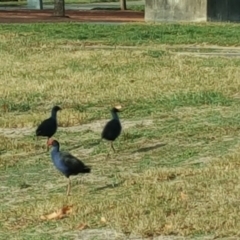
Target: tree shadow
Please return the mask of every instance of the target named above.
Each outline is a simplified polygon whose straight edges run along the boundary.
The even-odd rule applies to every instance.
[[[155,144],[157,145],[141,148],[136,150],[131,153],[144,152],[145,152],[153,150],[164,146],[168,144],[166,143],[161,143],[159,144]]]

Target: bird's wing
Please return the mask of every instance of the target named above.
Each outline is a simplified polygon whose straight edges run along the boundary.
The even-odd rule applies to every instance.
[[[103,130],[103,132],[108,131],[106,130],[110,131],[113,131],[114,129],[115,123],[114,125],[115,121],[112,121],[115,119],[113,119],[108,122],[106,124]]]
[[[108,135],[113,133],[111,132],[115,132],[117,130],[115,129],[120,127],[121,130],[121,125],[119,120],[113,119],[108,122],[107,123],[104,128],[102,134],[102,136],[106,135],[106,134]]]
[[[77,158],[71,154],[66,152],[60,152],[60,157],[68,169],[73,170],[81,168],[84,169],[85,167],[84,163],[82,162]]]
[[[52,118],[48,118],[48,119],[43,120],[40,124],[36,130],[36,135],[43,133],[44,133],[49,130],[49,126],[54,125],[55,122],[54,121]]]

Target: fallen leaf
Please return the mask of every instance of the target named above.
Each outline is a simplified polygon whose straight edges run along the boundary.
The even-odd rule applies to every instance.
[[[165,226],[165,229],[169,230],[173,227],[172,224],[165,224],[164,228]]]
[[[82,223],[76,228],[80,231],[81,231],[89,227],[87,224]]]
[[[73,207],[73,205],[69,205],[71,206],[64,206],[62,209],[62,213],[66,215],[67,214],[68,214],[72,213]]]
[[[187,200],[188,199],[188,195],[182,192],[181,193],[180,195],[182,200]]]
[[[59,219],[63,218],[63,216],[60,211],[56,211],[58,212],[54,212],[50,214],[46,215],[42,215],[41,218],[42,220],[46,220]]]
[[[67,216],[65,215],[72,213],[72,209],[73,207],[72,205],[70,206],[65,206],[62,208],[52,213],[46,215],[42,215],[40,218],[43,220],[61,219],[65,217]]]
[[[105,217],[101,217],[101,221],[102,223],[106,223],[107,222]]]

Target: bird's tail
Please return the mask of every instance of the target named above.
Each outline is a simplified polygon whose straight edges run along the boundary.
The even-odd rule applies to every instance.
[[[91,167],[89,166],[85,166],[84,170],[82,171],[85,173],[90,173],[91,171]]]

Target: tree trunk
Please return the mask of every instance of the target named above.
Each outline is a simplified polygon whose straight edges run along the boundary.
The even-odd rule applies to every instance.
[[[120,0],[121,10],[127,10],[126,1],[127,0]]]
[[[64,17],[65,15],[65,4],[64,0],[54,0],[54,16],[60,17]]]

